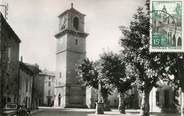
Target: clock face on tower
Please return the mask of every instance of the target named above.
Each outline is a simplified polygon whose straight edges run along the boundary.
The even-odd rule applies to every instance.
[[[62,30],[66,28],[66,18],[64,16],[61,20],[61,25],[60,30]]]

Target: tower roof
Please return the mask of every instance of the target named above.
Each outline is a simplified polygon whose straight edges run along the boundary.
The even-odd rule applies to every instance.
[[[65,11],[58,16],[59,17],[60,17],[68,13],[73,13],[85,16],[86,15],[82,13],[77,10],[73,7],[73,3],[71,3],[71,8]]]

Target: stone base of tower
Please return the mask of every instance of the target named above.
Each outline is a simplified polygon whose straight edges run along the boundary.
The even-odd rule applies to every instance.
[[[65,86],[57,88],[56,89],[56,95],[54,105],[55,107],[66,108],[87,108],[86,101],[86,89],[79,86]]]
[[[69,104],[64,107],[65,108],[88,108],[87,105],[75,104]]]
[[[87,105],[75,104],[69,104],[65,105],[64,104],[60,105],[62,106],[54,105],[54,107],[61,108],[88,108]]]

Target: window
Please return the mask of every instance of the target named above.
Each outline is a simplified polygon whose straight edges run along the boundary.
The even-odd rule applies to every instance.
[[[11,49],[12,48],[8,47],[8,63],[10,63],[11,59]]]
[[[50,96],[50,90],[48,90],[48,96]]]
[[[61,95],[59,93],[58,98],[58,106],[62,105],[61,104]]]
[[[169,107],[170,103],[170,99],[169,90],[164,90],[164,105],[165,107]]]
[[[14,102],[16,102],[16,97],[14,97]]]
[[[7,102],[11,102],[11,98],[9,96],[7,99]]]
[[[49,80],[48,84],[49,88],[51,86],[51,82]]]
[[[178,46],[181,46],[182,44],[181,37],[179,37],[178,40]]]
[[[7,91],[9,88],[8,84],[6,87]]]
[[[66,29],[65,28],[66,22],[66,18],[64,17],[60,19],[60,30]]]
[[[60,71],[59,76],[59,78],[62,78],[62,73]]]
[[[73,25],[76,30],[80,29],[79,28],[79,18],[75,17],[73,20]]]
[[[75,45],[78,45],[78,39],[75,39]]]
[[[28,80],[26,80],[26,92],[28,92]]]
[[[6,104],[7,100],[5,99],[7,99],[4,95],[3,98],[3,102],[2,100],[3,104]]]
[[[118,101],[114,100],[114,104],[115,103]]]
[[[173,38],[173,46],[176,46],[176,38],[174,33]]]
[[[156,105],[159,106],[160,106],[160,92],[158,91],[156,91]]]

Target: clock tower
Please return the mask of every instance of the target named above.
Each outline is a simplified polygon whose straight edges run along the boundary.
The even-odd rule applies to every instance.
[[[63,108],[70,107],[85,107],[86,105],[86,89],[80,85],[79,80],[78,82],[77,74],[76,70],[78,66],[82,61],[82,60],[86,58],[86,38],[88,34],[84,32],[85,19],[85,15],[73,8],[73,4],[72,2],[71,7],[71,8],[65,11],[57,17],[59,17],[59,31],[55,36],[57,40],[56,57],[56,80],[55,95],[55,99],[54,106]]]

